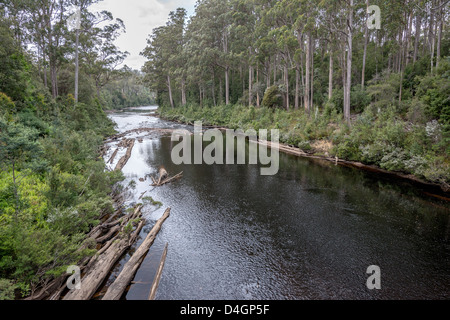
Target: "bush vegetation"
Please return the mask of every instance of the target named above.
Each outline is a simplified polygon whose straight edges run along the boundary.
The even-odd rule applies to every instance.
[[[332,99],[322,108],[316,108],[316,112],[309,114],[302,110],[287,111],[276,107],[279,102],[276,86],[267,90],[261,108],[239,105],[202,107],[192,104],[182,108],[161,107],[159,112],[164,118],[189,123],[202,120],[205,125],[221,126],[236,129],[280,129],[281,133],[280,138],[281,142],[310,151],[315,141],[330,141],[333,147],[328,150],[316,150],[316,152],[343,159],[361,162],[378,166],[383,169],[411,174],[423,179],[446,186],[450,185],[450,80],[450,63],[448,59],[442,61],[439,69],[432,75],[428,73],[416,75],[412,85],[405,83],[405,88],[417,93],[405,94],[409,99],[399,102],[398,95],[399,75],[386,72],[374,78],[364,92],[353,88],[352,105],[355,115],[350,126],[345,122],[341,113],[343,96],[342,90],[336,90]],[[417,65],[422,65],[420,60]]]

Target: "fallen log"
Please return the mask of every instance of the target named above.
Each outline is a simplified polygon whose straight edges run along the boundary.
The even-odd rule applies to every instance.
[[[118,152],[119,148],[117,148],[114,152],[110,158],[107,163],[112,164]]]
[[[156,181],[156,179],[152,177],[153,182],[152,186],[155,187],[164,185],[173,181],[181,178],[183,174],[183,172],[180,173],[172,177],[168,178],[167,178],[163,180]]]
[[[160,182],[168,178],[168,173],[164,167],[161,167],[159,171],[159,177],[158,184],[162,183]]]
[[[157,272],[152,285],[148,299],[149,300],[155,300],[156,296],[156,292],[159,285],[160,280],[162,275],[162,273],[167,255],[168,247],[168,243],[167,243],[163,252],[163,253]]]
[[[140,201],[143,197],[143,196],[148,192],[147,191],[143,192],[140,196],[139,199]]]
[[[108,289],[105,295],[102,300],[119,300],[132,280],[136,272],[141,264],[154,241],[162,226],[164,222],[170,215],[170,208],[168,208],[163,215],[157,222],[144,241],[125,265],[123,269],[117,278],[114,282]]]
[[[96,242],[102,244],[114,237],[119,231],[121,227],[116,225],[109,230],[107,234],[103,236],[96,239]]]
[[[167,134],[171,134],[174,132],[180,130],[178,129],[172,129],[152,128],[139,128],[131,130],[112,136],[104,142],[106,144],[112,142],[114,142],[131,134],[151,133],[156,132],[154,133]]]
[[[96,292],[108,275],[110,271],[117,262],[136,240],[140,233],[146,221],[142,220],[131,235],[127,237],[123,235],[112,239],[90,260],[86,268],[87,270],[81,281],[81,288],[78,290],[72,290],[67,293],[63,299],[64,300],[89,300]],[[132,214],[124,220],[122,231],[129,221],[142,217],[142,206],[138,206]]]
[[[128,147],[126,154],[120,159],[115,168],[114,171],[118,171],[123,169],[123,168],[126,164],[130,158],[135,142],[135,140],[134,139],[131,139],[127,140],[127,149]]]

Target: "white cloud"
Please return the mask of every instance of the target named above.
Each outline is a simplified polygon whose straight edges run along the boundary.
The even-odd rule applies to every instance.
[[[145,62],[145,58],[138,55],[147,46],[147,40],[153,29],[166,24],[170,11],[174,11],[179,7],[185,7],[188,11],[188,15],[193,15],[196,0],[104,0],[90,8],[91,11],[98,11],[107,10],[111,12],[115,18],[119,18],[124,21],[126,28],[126,33],[120,36],[116,43],[122,51],[127,51],[131,54],[123,63],[134,69],[140,69]]]

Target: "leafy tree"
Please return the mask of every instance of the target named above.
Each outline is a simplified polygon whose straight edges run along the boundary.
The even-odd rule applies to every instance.
[[[42,165],[42,163],[38,163],[39,156],[42,150],[40,145],[37,140],[38,136],[38,131],[20,124],[12,123],[7,123],[4,119],[0,118],[0,162],[4,166],[11,166],[14,188],[14,193],[16,201],[16,214],[20,209],[20,200],[18,192],[18,187],[22,178],[17,177],[17,171],[21,169],[37,167]]]

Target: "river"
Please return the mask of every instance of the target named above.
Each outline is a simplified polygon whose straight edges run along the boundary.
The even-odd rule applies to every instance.
[[[280,170],[276,176],[261,176],[258,165],[174,165],[171,160],[171,151],[174,145],[169,136],[156,133],[135,134],[127,136],[143,139],[136,143],[129,161],[123,170],[126,179],[123,184],[131,187],[127,193],[127,206],[139,203],[142,194],[162,203],[161,208],[157,205],[146,205],[144,211],[148,223],[141,235],[141,241],[168,206],[172,209],[170,218],[166,222],[136,275],[133,283],[124,298],[130,300],[146,300],[165,245],[169,243],[167,259],[157,294],[157,300],[234,300],[373,299],[450,299],[450,202],[427,195],[417,185],[353,168],[338,166],[328,162],[280,154]],[[141,107],[110,115],[111,119],[116,122],[119,133],[138,128],[194,128],[159,119],[151,114],[157,107]],[[154,189],[147,175],[155,176],[162,164],[171,175],[184,171],[183,179]],[[372,265],[380,266],[381,274],[381,290],[369,290],[366,285],[368,277],[367,268]],[[132,251],[115,267],[106,285],[112,282],[129,257]],[[113,143],[108,154],[107,159],[115,149]]]

